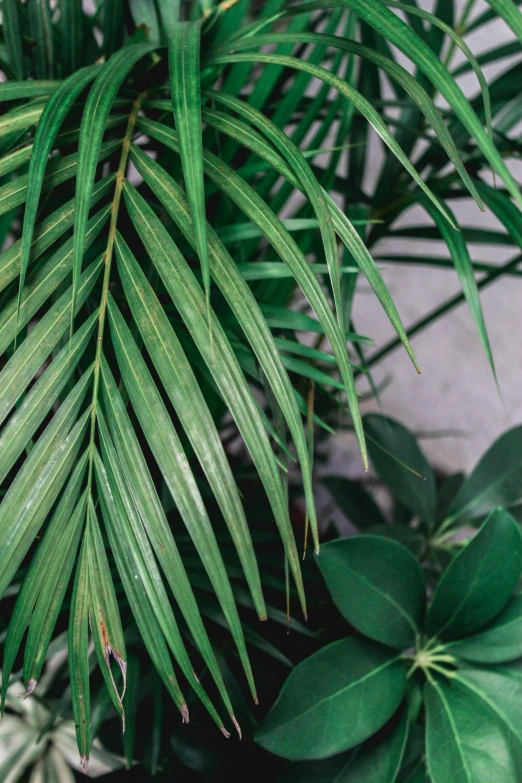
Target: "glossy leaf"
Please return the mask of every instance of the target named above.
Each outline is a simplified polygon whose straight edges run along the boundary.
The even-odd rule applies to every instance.
[[[336,606],[350,624],[367,637],[397,649],[404,649],[414,645],[420,632],[425,604],[425,585],[421,568],[415,557],[401,544],[376,536],[360,535],[327,543],[323,548],[317,562]]]
[[[505,607],[520,577],[522,569],[522,538],[518,525],[506,510],[496,510],[491,513],[486,521],[470,542],[451,563],[438,585],[427,613],[427,629],[429,633],[448,640],[461,638],[470,635],[486,625]]]
[[[448,516],[450,520],[471,519],[483,516],[497,506],[508,507],[517,503],[522,499],[522,427],[518,426],[510,430],[499,438],[482,457],[455,497],[449,509]]]
[[[516,783],[517,777],[514,763],[505,733],[491,718],[484,706],[457,682],[441,682],[428,683],[425,687],[425,695],[427,722],[426,732],[428,769],[433,783],[487,783],[492,780],[501,780],[506,783]]]
[[[292,760],[321,759],[351,748],[363,741],[373,734],[388,720],[399,705],[404,693],[405,683],[405,669],[395,653],[371,642],[352,637],[327,646],[296,667],[286,681],[277,701],[256,734],[256,741],[266,750]],[[352,721],[355,713],[358,717],[357,722]]]
[[[370,437],[368,447],[373,466],[380,478],[391,490],[396,497],[414,514],[419,516],[424,521],[432,525],[436,517],[436,503],[435,482],[432,470],[418,445],[414,435],[401,424],[387,417],[376,414],[370,414],[364,417],[365,429]]]
[[[451,654],[471,662],[479,664],[495,664],[514,660],[522,657],[522,596],[516,593],[508,602],[502,611],[484,628],[478,633],[453,643],[449,647]]]

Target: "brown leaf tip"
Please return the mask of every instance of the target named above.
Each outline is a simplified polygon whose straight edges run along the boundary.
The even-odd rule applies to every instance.
[[[189,713],[188,708],[186,704],[182,704],[180,709],[182,717],[182,723],[184,723],[188,724],[189,722]]]
[[[232,714],[231,713],[230,717],[237,731],[240,741],[242,738],[242,733],[241,728],[234,715]]]
[[[37,684],[37,680],[35,679],[30,679],[27,685],[26,692],[23,698],[24,701],[29,695],[31,695],[35,688]]]
[[[229,739],[231,735],[230,734],[222,724],[221,726],[219,726],[220,731],[222,732],[226,739]]]
[[[81,757],[81,772],[86,775],[87,773],[88,766],[89,762],[89,758],[87,756],[83,755]]]

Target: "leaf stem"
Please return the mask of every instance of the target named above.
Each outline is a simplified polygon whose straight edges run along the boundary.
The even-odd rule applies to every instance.
[[[90,433],[88,487],[90,491],[92,484],[93,460],[93,450],[96,427],[98,394],[101,360],[108,294],[115,238],[123,185],[125,177],[132,137],[140,107],[145,94],[145,92],[135,97],[122,144],[122,151],[116,177],[115,187],[111,209],[111,218],[104,260],[104,272],[99,312],[97,340],[93,376],[93,389]]]

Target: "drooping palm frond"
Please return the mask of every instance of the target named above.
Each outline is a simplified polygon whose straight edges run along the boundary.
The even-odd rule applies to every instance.
[[[22,675],[29,693],[37,686],[66,592],[73,583],[69,622],[71,695],[80,753],[86,765],[89,753],[89,634],[113,704],[122,717],[127,663],[125,632],[132,617],[152,662],[185,721],[189,715],[172,660],[225,734],[221,716],[197,678],[188,650],[197,649],[233,722],[233,709],[201,613],[211,612],[196,596],[194,581],[206,580],[218,603],[211,611],[228,626],[254,699],[257,692],[246,643],[257,637],[240,624],[238,591],[215,530],[223,519],[258,616],[266,620],[267,609],[249,522],[220,432],[224,419],[234,424],[265,493],[305,615],[306,598],[288,502],[287,459],[298,462],[315,549],[320,542],[312,486],[313,422],[327,428],[314,401],[322,394],[348,413],[366,467],[367,455],[355,378],[375,361],[361,350],[368,341],[353,328],[351,308],[358,273],[366,278],[416,367],[409,337],[371,250],[377,241],[397,234],[393,224],[411,206],[420,205],[433,220],[435,236],[444,241],[492,368],[493,362],[479,296],[478,270],[492,276],[514,271],[518,260],[502,271],[484,269],[470,260],[467,229],[460,231],[447,200],[470,198],[493,211],[507,230],[502,241],[521,246],[520,191],[506,161],[516,147],[508,135],[521,115],[518,91],[502,76],[487,88],[480,63],[452,27],[453,13],[439,19],[408,5],[367,0],[320,0],[292,6],[273,0],[257,14],[248,2],[209,4],[208,13],[185,13],[178,2],[140,3],[144,18],[131,20],[120,2],[106,2],[89,18],[76,0],[60,0],[56,14],[47,3],[4,0],[0,65],[8,79],[0,85],[0,231],[16,240],[0,256],[0,347],[5,360],[0,373],[0,473],[5,491],[0,508],[0,593],[21,580],[5,641],[2,700],[28,628]],[[439,56],[445,39],[462,49],[479,80],[479,96],[468,102]],[[373,193],[364,190],[369,127],[379,136],[388,154]],[[521,36],[520,11],[508,0],[494,0],[491,8]],[[192,542],[200,569],[196,578],[177,547],[184,526]],[[290,309],[290,296],[296,287],[312,315]],[[419,69],[413,75],[396,61],[391,43]],[[449,123],[433,99],[437,91],[450,103]],[[297,341],[296,332],[319,333],[316,346]],[[37,32],[31,49],[20,34],[26,23]],[[489,167],[499,178],[497,191],[480,176]],[[395,98],[383,101],[380,80],[385,80]],[[345,149],[350,157],[347,177],[338,164]],[[315,160],[325,149],[331,160],[323,167]]]

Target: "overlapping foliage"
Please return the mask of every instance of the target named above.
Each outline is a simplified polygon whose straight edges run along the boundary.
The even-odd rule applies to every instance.
[[[420,205],[434,220],[433,234],[446,244],[450,260],[422,259],[423,263],[454,264],[492,369],[494,365],[477,290],[503,274],[517,274],[518,256],[499,268],[473,264],[466,243],[472,238],[521,245],[520,192],[507,161],[518,149],[509,134],[521,114],[514,69],[468,101],[439,57],[449,28],[455,27],[453,2],[438,2],[434,18],[410,4],[398,11],[377,0],[323,0],[291,6],[272,0],[258,9],[254,3],[104,2],[89,16],[76,0],[58,2],[3,0],[1,67],[7,80],[0,85],[0,233],[16,239],[0,256],[0,343],[5,359],[0,376],[0,470],[5,491],[0,508],[0,593],[21,583],[5,639],[3,698],[26,632],[23,677],[28,692],[37,689],[48,647],[72,584],[68,624],[72,700],[80,754],[87,765],[90,743],[89,632],[112,702],[122,716],[127,662],[126,629],[133,620],[154,667],[185,721],[189,716],[172,658],[224,733],[223,719],[195,674],[189,650],[200,653],[226,711],[234,719],[234,710],[203,621],[204,603],[196,595],[198,578],[211,586],[232,636],[254,699],[256,688],[233,589],[238,572],[224,560],[215,519],[224,519],[259,618],[268,614],[244,505],[220,435],[223,423],[238,432],[264,490],[305,614],[306,600],[288,503],[288,460],[299,464],[314,548],[320,547],[312,489],[313,427],[332,424],[319,417],[323,403],[347,417],[367,466],[367,437],[358,406],[355,378],[396,345],[395,341],[366,359],[365,338],[353,326],[351,308],[358,274],[366,278],[416,366],[408,336],[370,248],[383,237],[398,235],[392,224],[411,206]],[[470,198],[494,212],[508,233],[458,229],[447,200]],[[388,151],[374,192],[365,192],[366,141],[372,128]],[[514,2],[496,0],[489,5],[520,37],[522,20]],[[449,40],[464,49],[469,66],[481,76],[480,65],[462,43],[466,18]],[[296,286],[309,306],[309,315],[288,309]],[[396,61],[391,44],[406,55],[417,70],[413,75]],[[195,551],[185,560],[179,553],[185,527]],[[314,348],[297,340],[296,332],[319,333]],[[434,100],[440,92],[451,108],[445,118]],[[315,161],[327,143],[332,146],[325,166]],[[345,147],[350,149],[347,176],[339,165]],[[486,184],[491,170],[497,175],[498,189]],[[475,28],[492,17],[487,14],[471,23]],[[482,60],[504,56],[501,47]],[[383,82],[394,98],[383,100]]]

